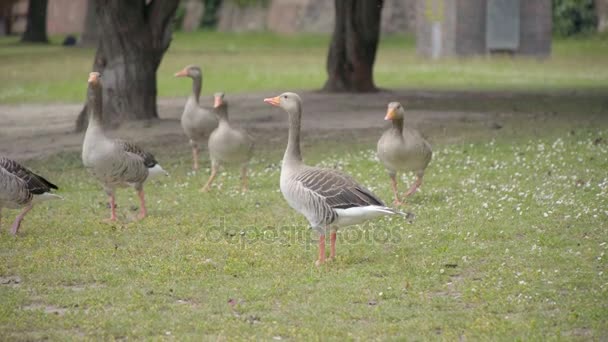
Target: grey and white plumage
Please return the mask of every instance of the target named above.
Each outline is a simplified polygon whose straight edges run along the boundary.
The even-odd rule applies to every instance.
[[[421,186],[424,173],[432,158],[432,150],[431,146],[425,138],[416,130],[410,127],[404,126],[405,109],[399,102],[391,102],[388,106],[387,113],[384,119],[392,121],[392,127],[383,133],[377,144],[377,156],[386,168],[391,179],[393,191],[395,199],[395,204],[401,204],[398,194],[396,176],[398,172],[407,172],[411,171],[415,172],[417,178],[415,182],[406,193],[405,196],[411,195]]]
[[[282,108],[289,114],[289,123],[288,144],[283,158],[280,179],[280,189],[285,199],[291,207],[306,217],[311,227],[320,234],[319,247],[319,259],[316,264],[324,263],[325,257],[324,235],[328,229],[332,229],[330,258],[335,257],[335,230],[340,227],[361,223],[373,218],[400,213],[388,207],[375,195],[370,191],[356,182],[349,176],[337,170],[308,166],[303,163],[300,148],[301,99],[297,94],[288,92],[273,98],[264,99],[268,103]]]
[[[50,192],[54,189],[58,189],[58,187],[41,176],[33,172],[15,161],[5,157],[0,156],[0,212],[2,208],[14,209],[25,208],[17,217],[11,229],[13,235],[17,233],[24,215],[32,208],[33,203],[50,199],[60,199],[61,197]]]
[[[150,176],[161,175],[168,175],[157,162],[153,155],[134,144],[120,139],[110,139],[105,135],[102,123],[102,87],[99,73],[93,72],[89,78],[88,101],[87,107],[89,111],[89,122],[83,143],[82,160],[85,168],[101,182],[106,192],[110,197],[112,213],[111,220],[116,220],[114,200],[115,188],[131,186],[135,188],[140,196],[141,208],[140,217],[146,216],[146,211],[143,196],[143,184]]]
[[[190,142],[193,153],[193,169],[198,170],[198,155],[200,146],[206,144],[210,135],[218,126],[218,120],[215,114],[210,110],[200,106],[200,95],[202,87],[202,80],[203,76],[202,71],[199,66],[190,65],[175,74],[176,77],[190,77],[192,80],[192,91],[187,100],[181,118],[181,125]]]
[[[209,138],[208,145],[209,152],[212,165],[211,175],[208,181],[202,190],[208,191],[217,173],[219,166],[224,164],[241,166],[242,190],[247,191],[247,171],[248,165],[253,153],[254,144],[253,140],[244,130],[232,126],[228,118],[228,103],[225,101],[223,93],[215,93],[214,112],[218,118],[219,122],[218,126],[211,134]]]

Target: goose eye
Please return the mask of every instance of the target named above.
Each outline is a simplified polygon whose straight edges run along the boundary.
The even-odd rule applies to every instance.
[[[287,99],[287,95],[283,95],[283,98],[286,99]]]

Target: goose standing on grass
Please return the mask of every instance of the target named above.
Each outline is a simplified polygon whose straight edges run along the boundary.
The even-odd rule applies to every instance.
[[[16,218],[11,229],[11,234],[16,235],[24,217],[32,208],[34,203],[50,199],[61,199],[61,197],[51,193],[51,189],[58,189],[57,186],[14,161],[5,157],[0,157],[0,222],[2,208],[16,209],[23,208],[21,212]]]
[[[241,180],[242,182],[241,191],[247,191],[248,184],[247,173],[248,163],[252,156],[254,143],[250,136],[242,130],[231,127],[228,118],[228,105],[224,98],[224,93],[216,93],[214,96],[214,111],[218,118],[219,122],[218,128],[213,131],[209,137],[208,146],[211,162],[211,174],[206,184],[201,190],[204,192],[208,191],[217,173],[218,169],[221,164],[236,164],[241,166]]]
[[[291,207],[306,217],[312,228],[319,233],[319,258],[315,264],[319,265],[325,262],[325,233],[331,229],[330,244],[330,259],[335,258],[336,231],[338,227],[357,224],[373,218],[400,213],[388,207],[375,195],[364,187],[358,184],[349,176],[337,170],[306,166],[302,160],[300,146],[301,98],[296,94],[288,92],[272,98],[266,98],[264,102],[280,107],[288,113],[289,121],[288,143],[282,162],[280,181],[280,189],[285,199]]]
[[[147,215],[144,194],[143,185],[149,176],[162,175],[169,175],[157,162],[152,154],[146,152],[137,146],[126,141],[107,138],[102,127],[102,88],[100,74],[96,72],[91,72],[88,81],[87,107],[89,111],[89,121],[83,144],[82,158],[84,166],[101,182],[110,200],[111,216],[109,221],[116,221],[115,188],[120,187],[133,186],[137,192],[140,202],[140,212],[137,218],[142,219]]]
[[[404,126],[404,119],[405,111],[402,105],[398,102],[392,102],[388,104],[388,108],[385,120],[392,120],[392,127],[385,132],[378,141],[377,148],[377,155],[387,169],[391,182],[392,188],[394,195],[394,202],[397,206],[402,204],[398,194],[396,174],[401,171],[405,172],[413,170],[416,174],[416,181],[404,195],[405,197],[412,195],[421,185],[425,170],[432,158],[432,153],[431,146],[418,131]]]
[[[174,77],[190,77],[192,80],[192,93],[187,99],[181,119],[181,124],[184,131],[190,140],[190,144],[192,148],[193,162],[193,170],[199,170],[199,151],[200,145],[206,143],[210,135],[218,126],[218,120],[213,112],[205,108],[200,107],[199,101],[202,85],[202,70],[197,66],[191,65],[176,73]]]

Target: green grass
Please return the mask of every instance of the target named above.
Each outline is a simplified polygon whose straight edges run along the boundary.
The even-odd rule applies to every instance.
[[[131,190],[118,193],[120,224],[110,226],[100,221],[109,215],[100,186],[84,172],[77,153],[68,153],[27,163],[60,185],[64,200],[37,206],[26,218],[20,237],[11,237],[5,232],[16,211],[4,211],[3,232],[0,236],[0,339],[161,339],[171,336],[177,340],[287,339],[292,340],[386,339],[397,336],[411,340],[605,340],[608,336],[607,278],[608,220],[608,131],[587,129],[540,138],[523,137],[470,144],[437,146],[421,192],[412,197],[407,209],[417,214],[412,224],[396,217],[342,230],[338,238],[338,260],[319,269],[312,265],[318,251],[304,219],[287,207],[278,190],[280,147],[258,153],[252,166],[251,191],[245,195],[237,192],[238,172],[230,170],[218,181],[222,188],[203,195],[198,191],[208,174],[189,174],[189,151],[186,145],[158,150],[156,154],[173,176],[146,185],[150,217],[141,222],[130,222],[135,215],[137,202]],[[369,145],[341,144],[329,151],[324,143],[307,141],[305,153],[308,163],[343,168],[387,200],[391,199],[388,179]],[[412,181],[412,175],[405,175],[403,181]]]
[[[554,39],[552,57],[544,61],[530,58],[485,57],[432,61],[416,56],[413,38],[391,37],[382,39],[378,53],[375,74],[378,86],[388,88],[506,90],[606,89],[608,85],[608,36],[601,35],[572,39]],[[302,89],[319,89],[326,79],[325,62],[329,38],[325,36],[306,35],[289,37],[263,33],[232,34],[208,32],[176,33],[174,40],[159,69],[158,84],[160,96],[185,96],[190,90],[189,82],[174,78],[172,74],[187,64],[197,64],[203,66],[205,77],[204,94],[222,90],[230,93],[267,90]],[[84,100],[86,76],[92,64],[95,49],[65,48],[59,45],[60,37],[56,37],[51,46],[18,44],[18,38],[0,38],[0,103],[47,102],[76,102]]]

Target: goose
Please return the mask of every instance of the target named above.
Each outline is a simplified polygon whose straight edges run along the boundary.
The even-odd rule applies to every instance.
[[[145,151],[136,145],[126,141],[117,139],[109,139],[105,134],[102,125],[102,84],[99,72],[90,72],[88,82],[87,107],[89,111],[89,123],[85,134],[82,151],[82,160],[86,169],[101,182],[106,193],[109,197],[111,213],[110,221],[116,221],[115,188],[120,187],[132,186],[137,192],[140,202],[140,212],[137,217],[142,220],[147,214],[144,195],[143,184],[149,177],[168,174],[158,163],[153,155]]]
[[[186,102],[181,119],[181,124],[185,133],[190,140],[190,144],[192,148],[193,164],[193,169],[198,171],[199,167],[198,161],[200,145],[206,142],[210,135],[218,126],[218,120],[213,112],[205,108],[200,107],[199,101],[202,85],[202,72],[199,66],[189,65],[173,75],[176,77],[188,77],[192,78],[192,92]]]
[[[247,191],[248,186],[247,173],[248,163],[252,155],[254,144],[252,138],[244,131],[231,126],[228,119],[228,104],[224,99],[224,93],[216,93],[214,96],[214,111],[218,118],[219,124],[209,137],[208,146],[211,162],[211,174],[206,184],[201,190],[204,192],[208,191],[217,173],[218,169],[221,164],[236,164],[241,166],[242,191]]]
[[[404,198],[414,194],[421,185],[425,170],[430,162],[432,157],[432,151],[431,146],[417,130],[408,127],[404,127],[404,119],[405,111],[403,106],[398,102],[389,102],[385,120],[392,120],[392,127],[383,133],[377,144],[377,155],[379,159],[384,165],[388,172],[391,182],[394,198],[395,205],[400,205],[404,203],[399,199],[396,176],[397,172],[402,171],[414,171],[416,174],[416,180],[409,190],[405,193]]]
[[[305,165],[302,159],[300,145],[300,127],[302,108],[302,101],[298,94],[287,92],[275,97],[263,99],[267,104],[280,107],[287,112],[289,119],[288,141],[282,162],[280,178],[280,189],[287,203],[306,218],[311,226],[319,235],[319,257],[316,263],[317,267],[325,262],[325,233],[331,229],[330,242],[330,260],[336,257],[336,232],[339,227],[358,224],[377,217],[396,214],[400,213],[388,207],[373,193],[353,180],[350,176],[337,170],[309,166]]]
[[[24,208],[16,218],[12,226],[10,231],[13,236],[17,234],[24,216],[30,211],[35,203],[46,200],[53,199],[61,199],[63,198],[55,194],[51,193],[51,189],[58,189],[58,187],[41,176],[33,172],[15,161],[5,157],[0,156],[0,221],[2,208],[15,209]]]

